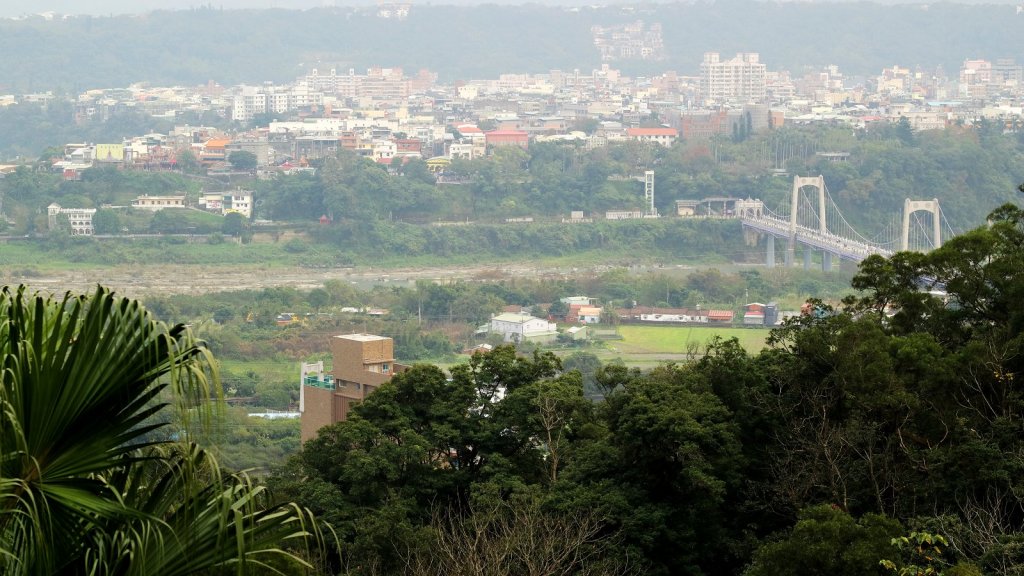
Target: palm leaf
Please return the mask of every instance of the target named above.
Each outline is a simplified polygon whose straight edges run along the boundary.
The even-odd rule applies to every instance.
[[[234,566],[241,569],[247,564],[262,565],[261,557],[283,553],[279,546],[293,540],[303,540],[317,529],[309,514],[290,505],[278,507],[269,506],[267,493],[243,474],[230,475],[218,482],[194,482],[195,478],[220,478],[220,471],[211,455],[195,446],[149,448],[162,454],[158,457],[148,458],[117,471],[110,483],[124,487],[124,500],[128,506],[145,514],[125,522],[111,522],[109,529],[98,531],[102,538],[89,548],[88,572],[100,574],[147,575],[185,575],[212,568]]]
[[[195,411],[208,421],[212,396],[220,390],[208,350],[182,325],[170,327],[154,320],[142,305],[99,288],[90,296],[65,295],[62,299],[30,294],[25,287],[0,290],[0,471],[0,572],[15,574],[185,574],[232,563],[242,566],[263,552],[278,553],[280,541],[308,536],[308,516],[300,510],[268,507],[260,489],[243,476],[222,477],[207,453],[194,446],[159,445],[151,435],[167,424],[153,421],[169,411],[188,427]]]

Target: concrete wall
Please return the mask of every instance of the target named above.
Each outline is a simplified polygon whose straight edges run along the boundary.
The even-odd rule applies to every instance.
[[[301,415],[301,441],[304,442],[315,437],[319,429],[333,422],[334,406],[334,394],[331,390],[309,386],[305,386],[303,391],[304,397],[304,410]]]

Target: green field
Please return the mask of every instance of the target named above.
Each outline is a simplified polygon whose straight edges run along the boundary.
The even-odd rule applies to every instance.
[[[596,352],[603,362],[618,358],[630,366],[649,367],[668,361],[683,361],[687,359],[687,349],[695,343],[701,351],[707,343],[717,336],[724,339],[736,338],[742,347],[752,354],[759,352],[765,345],[765,341],[770,331],[762,328],[743,328],[700,326],[670,326],[625,325],[617,327],[623,340],[607,341],[607,349]]]

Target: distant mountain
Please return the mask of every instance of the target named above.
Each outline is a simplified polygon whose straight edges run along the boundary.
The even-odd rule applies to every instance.
[[[654,62],[626,61],[611,63],[629,74],[651,74],[673,69],[683,74],[695,74],[703,52],[757,51],[772,70],[836,64],[848,75],[876,74],[894,64],[930,71],[940,66],[953,75],[965,58],[1024,58],[1019,30],[1024,29],[1024,14],[1017,14],[1014,6],[986,4],[885,5],[869,3],[754,2],[747,0],[726,0],[713,3],[677,3],[568,8],[534,4],[522,5],[438,6],[415,2],[408,20],[379,19],[375,5],[307,9],[231,10],[211,7],[117,16],[0,20],[0,94],[50,89],[74,91],[146,81],[159,85],[204,83],[212,79],[223,84],[291,81],[313,67],[363,70],[371,66],[400,66],[411,72],[424,67],[440,73],[443,80],[494,77],[503,72],[542,72],[555,69],[588,71],[601,63],[590,27],[642,22],[662,25],[666,59]],[[111,0],[86,4],[90,9],[116,4]],[[244,0],[224,1],[224,6],[241,5]],[[245,0],[253,4],[280,0]],[[148,0],[150,5],[161,5],[164,0]]]

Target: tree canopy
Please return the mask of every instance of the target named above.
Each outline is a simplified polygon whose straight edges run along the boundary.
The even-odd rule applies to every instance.
[[[251,171],[256,169],[258,162],[257,154],[247,151],[242,150],[231,152],[227,158],[229,164],[234,168],[238,170]]]

